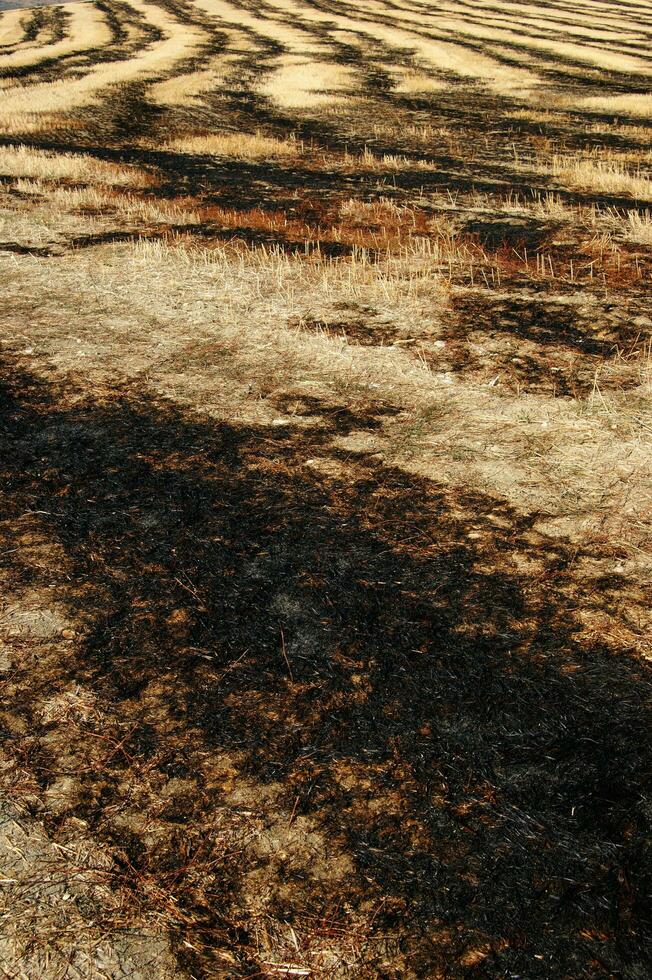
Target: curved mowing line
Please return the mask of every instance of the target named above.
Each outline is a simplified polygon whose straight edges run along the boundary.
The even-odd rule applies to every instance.
[[[237,0],[198,0],[197,6],[242,39],[244,33],[276,47],[277,57],[268,64],[269,73],[262,92],[290,108],[325,100],[338,90],[343,94],[352,89],[352,77],[339,67],[334,30],[356,30],[371,46],[380,42],[394,51],[408,51],[437,74],[448,72],[483,82],[500,94],[525,95],[532,89],[544,90],[546,82],[533,68],[514,63],[525,52],[531,54],[542,68],[593,64],[598,68],[646,73],[652,71],[647,53],[618,50],[587,32],[579,39],[575,33],[570,41],[552,39],[545,34],[563,28],[564,18],[577,18],[578,5],[553,4],[542,11],[530,4],[448,2],[435,8],[413,0],[403,3],[377,0],[347,5],[320,0],[310,4],[295,0],[260,4]],[[94,65],[80,79],[42,83],[22,89],[5,88],[0,113],[63,112],[91,103],[99,91],[112,84],[167,74],[172,78],[198,74],[196,61],[191,72],[174,69],[197,52],[202,41],[207,42],[211,34],[183,9],[183,15],[140,0],[134,0],[128,5],[160,33],[159,39],[109,66]],[[109,46],[107,27],[97,8],[85,5],[72,10],[68,37],[34,51],[0,55],[0,68],[22,68]],[[621,27],[648,8],[638,4],[597,4],[593,6],[596,28],[618,21]],[[188,81],[188,92],[219,82],[219,58],[204,77]],[[514,12],[510,29],[495,24],[496,18],[504,19],[507,11]],[[183,82],[178,83],[181,95],[172,97],[184,102]],[[498,41],[493,51],[483,42]]]
[[[25,27],[25,12],[22,10],[10,10],[5,12],[0,11],[0,49],[5,48],[14,48],[22,44],[28,43],[28,40]]]
[[[499,93],[518,94],[518,80],[525,90],[536,80],[542,95],[547,81],[576,86],[577,80],[574,74],[568,76],[568,66],[572,65],[579,72],[587,72],[586,64],[578,58],[583,57],[597,68],[628,70],[636,67],[646,75],[652,68],[647,61],[648,47],[642,46],[633,62],[631,51],[627,54],[612,49],[603,57],[594,46],[578,44],[575,36],[569,42],[559,41],[556,60],[554,50],[547,51],[551,43],[544,37],[527,40],[517,47],[521,53],[519,66],[514,67],[515,53],[510,60],[505,49],[494,51],[477,44],[474,52],[469,40],[459,36],[452,40],[449,34],[439,31],[416,29],[417,21],[405,15],[410,9],[420,16],[417,24],[430,23],[434,17],[432,5],[399,4],[386,2],[382,14],[377,13],[380,2],[374,4],[373,14],[364,2],[355,6],[355,18],[342,18],[341,5],[319,0],[307,10],[298,0],[287,0],[282,5],[285,10],[291,6],[296,13],[303,12],[307,18],[326,22],[330,21],[343,28],[356,29],[370,37],[396,46],[397,42],[413,48],[434,67],[472,76],[487,83]],[[527,50],[545,72],[545,79],[521,69],[523,50]],[[486,7],[463,5],[471,11],[476,22],[481,19]],[[619,82],[608,77],[609,88],[613,90]],[[644,34],[641,22],[634,24],[639,34]],[[463,6],[449,5],[447,9],[459,11]],[[536,10],[541,18],[544,12],[528,5],[525,9]],[[591,78],[592,88],[599,84],[597,78]],[[480,35],[484,29],[481,24],[475,31]],[[530,25],[524,34],[531,35]],[[512,20],[518,24],[518,15]]]
[[[162,38],[147,44],[136,56],[126,57],[114,62],[95,66],[79,79],[42,83],[25,88],[16,88],[5,90],[0,113],[0,127],[2,122],[2,114],[67,112],[87,105],[95,101],[102,90],[116,84],[159,76],[195,53],[206,36],[194,26],[190,27],[165,11],[162,7],[139,0],[130,0],[130,6],[144,16],[149,26],[155,28]]]
[[[62,7],[50,7],[48,8],[38,8],[32,11],[18,10],[0,13],[0,36],[2,36],[2,25],[7,22],[9,34],[15,35],[15,31],[19,29],[19,36],[16,43],[4,45],[0,44],[0,48],[5,47],[9,50],[0,52],[6,54],[12,51],[19,52],[35,49],[60,41],[65,37],[65,15]],[[6,21],[13,14],[17,14],[16,20]]]
[[[66,37],[58,42],[44,45],[32,51],[18,52],[0,56],[0,71],[7,69],[11,70],[34,66],[38,66],[42,62],[52,62],[67,56],[95,50],[107,46],[112,41],[112,34],[102,11],[89,2],[72,6],[66,13]]]

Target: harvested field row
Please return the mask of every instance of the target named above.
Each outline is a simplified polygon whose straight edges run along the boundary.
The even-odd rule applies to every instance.
[[[246,977],[382,980],[646,977],[652,952],[649,751],[652,564],[652,131],[650,123],[652,4],[639,0],[559,0],[543,6],[517,0],[255,0],[99,0],[0,14],[0,745],[0,974],[48,980],[207,980]]]

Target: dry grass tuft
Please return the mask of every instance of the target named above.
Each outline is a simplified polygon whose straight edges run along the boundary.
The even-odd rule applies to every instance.
[[[335,64],[306,58],[301,56],[292,55],[281,58],[279,67],[274,68],[270,76],[261,86],[261,92],[277,104],[287,109],[295,109],[314,108],[329,104],[350,94],[355,84],[355,76],[352,70]]]
[[[644,212],[630,212],[627,216],[628,231],[627,232],[629,238],[636,243],[646,245],[652,245],[652,212],[648,210]]]
[[[652,94],[626,94],[602,96],[594,96],[582,99],[575,103],[579,109],[591,112],[612,114],[616,117],[652,118]]]
[[[67,128],[74,128],[72,122],[66,118],[64,114],[29,112],[4,113],[0,107],[0,131],[4,137],[19,136],[49,132]]]
[[[285,159],[302,155],[305,149],[304,144],[293,137],[281,140],[258,133],[224,133],[208,133],[176,138],[164,144],[164,148],[180,153],[217,156],[246,160]]]
[[[58,153],[51,151],[35,149],[21,145],[7,145],[0,148],[0,174],[6,176],[32,178],[56,181],[78,181],[128,187],[138,187],[151,186],[154,182],[153,178],[134,167],[117,165],[98,160],[84,154]]]
[[[641,200],[652,200],[652,179],[642,172],[631,172],[624,163],[614,160],[596,160],[583,157],[558,155],[553,158],[550,172],[567,186],[607,194],[625,194]]]

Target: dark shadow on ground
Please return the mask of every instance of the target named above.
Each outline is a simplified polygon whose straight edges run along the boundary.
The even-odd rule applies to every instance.
[[[508,169],[504,163],[484,160],[474,164],[445,155],[427,155],[432,169],[393,168],[370,170],[341,167],[335,161],[333,167],[269,162],[255,162],[132,147],[45,139],[24,138],[21,143],[49,151],[86,154],[103,161],[136,165],[157,176],[161,184],[150,189],[151,196],[167,199],[189,195],[198,196],[206,203],[243,210],[255,207],[292,208],[299,199],[338,197],[345,194],[369,195],[370,200],[389,193],[395,198],[405,194],[410,199],[439,191],[504,195],[507,191],[527,198],[552,191],[565,205],[590,205],[598,201],[605,207],[630,209],[644,203],[625,195],[599,195],[567,190],[551,177],[533,172],[529,174]],[[124,119],[125,136],[134,136],[147,128],[146,119],[154,120],[162,110],[147,106],[140,112]],[[0,138],[0,145],[14,144],[15,140]],[[424,156],[413,152],[413,158]]]
[[[460,331],[467,330],[470,324],[474,329],[483,329],[495,334],[506,333],[532,341],[544,348],[565,349],[580,354],[603,359],[613,355],[619,344],[624,345],[631,336],[631,328],[622,326],[620,335],[614,328],[613,335],[607,338],[596,336],[596,320],[587,323],[572,307],[534,302],[531,297],[520,301],[513,299],[486,300],[476,297],[469,298],[463,297],[456,300],[455,306],[460,319]]]
[[[289,924],[307,899],[334,897],[353,910],[376,904],[375,932],[393,938],[404,967],[389,965],[369,947],[367,965],[354,975],[376,977],[648,977],[650,945],[649,729],[645,715],[650,676],[636,658],[600,642],[581,642],[579,617],[633,600],[635,587],[618,575],[589,583],[580,578],[581,554],[534,531],[536,515],[521,515],[498,497],[438,485],[332,446],[339,429],[337,405],[306,404],[310,423],[274,428],[226,425],[192,416],[141,391],[82,401],[74,384],[49,384],[5,362],[0,393],[0,461],[3,515],[1,565],[15,586],[35,588],[46,573],[22,563],[16,528],[28,513],[67,555],[65,599],[84,627],[79,655],[61,663],[60,689],[79,682],[134,722],[122,749],[152,773],[189,772],[194,752],[238,754],[241,778],[283,787],[281,802],[290,812],[309,815],[350,857],[356,871],[337,884],[289,876],[278,915]],[[126,760],[115,752],[101,774],[86,773],[87,795],[78,812],[109,841],[122,842],[111,822],[111,808],[121,797]],[[236,905],[246,866],[225,873],[224,891],[199,910],[184,898],[206,939]],[[188,838],[229,794],[212,785],[168,818],[180,836]],[[45,787],[62,765],[44,738],[23,760]],[[255,973],[242,908],[239,923],[226,929],[242,958],[230,976]],[[32,703],[40,682],[33,674],[15,678],[15,706],[39,730]],[[131,868],[148,868],[152,847],[146,836],[130,845]],[[168,686],[158,726],[146,693],[163,678]],[[307,462],[316,458],[345,466],[342,477],[317,473]],[[205,952],[192,959],[194,976],[214,976]],[[343,432],[355,431],[356,418],[342,414]],[[178,867],[177,855],[158,853],[157,861]],[[479,961],[470,951],[486,943]]]
[[[525,391],[540,391],[573,398],[587,396],[595,387],[596,371],[606,367],[608,372],[600,377],[600,384],[606,388],[625,389],[640,386],[640,372],[635,364],[616,359],[617,352],[631,349],[632,343],[644,345],[650,340],[644,327],[637,336],[632,331],[632,319],[625,314],[615,322],[610,315],[612,305],[606,301],[603,309],[593,309],[590,318],[576,307],[547,301],[545,297],[519,299],[477,292],[455,296],[441,335],[447,348],[425,358],[437,370],[451,370],[459,374],[492,371]]]

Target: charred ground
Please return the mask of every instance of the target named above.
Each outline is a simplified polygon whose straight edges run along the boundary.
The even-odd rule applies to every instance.
[[[527,5],[498,2],[484,13],[461,4],[293,2],[134,2],[27,11],[23,20],[0,20],[0,232],[0,493],[1,863],[6,976],[176,978],[313,976],[319,978],[648,977],[652,943],[649,713],[651,254],[650,26],[642,5],[602,4],[595,24],[561,4],[549,4],[537,23]]]
[[[7,708],[15,734],[9,746],[18,777],[27,770],[46,793],[63,782],[65,819],[73,812],[114,849],[118,875],[142,902],[155,880],[162,904],[173,902],[179,938],[206,952],[191,969],[220,965],[220,949],[241,951],[244,974],[251,937],[241,915],[261,861],[250,841],[252,820],[268,826],[280,817],[289,829],[306,817],[325,838],[334,874],[323,872],[308,834],[305,849],[274,853],[273,914],[302,933],[308,916],[355,934],[361,911],[375,910],[361,975],[401,976],[407,968],[419,975],[610,975],[645,976],[650,859],[641,791],[649,778],[647,744],[649,680],[638,659],[600,643],[578,643],[577,604],[609,607],[630,584],[615,576],[578,595],[573,566],[582,556],[534,531],[535,515],[516,515],[503,500],[411,478],[360,453],[346,454],[347,482],[317,478],[306,464],[307,452],[343,461],[329,443],[340,423],[324,408],[312,433],[210,425],[144,395],[118,391],[91,402],[69,385],[50,385],[5,362],[3,369],[3,578],[14,594],[54,592],[77,635],[44,650],[36,646],[9,679]],[[100,714],[42,728],[33,706],[81,689],[92,692]],[[57,569],[19,560],[31,541],[47,539],[62,551]],[[55,814],[48,819],[54,833],[67,822]],[[274,800],[274,816],[255,797]],[[246,791],[229,770],[236,763]]]

